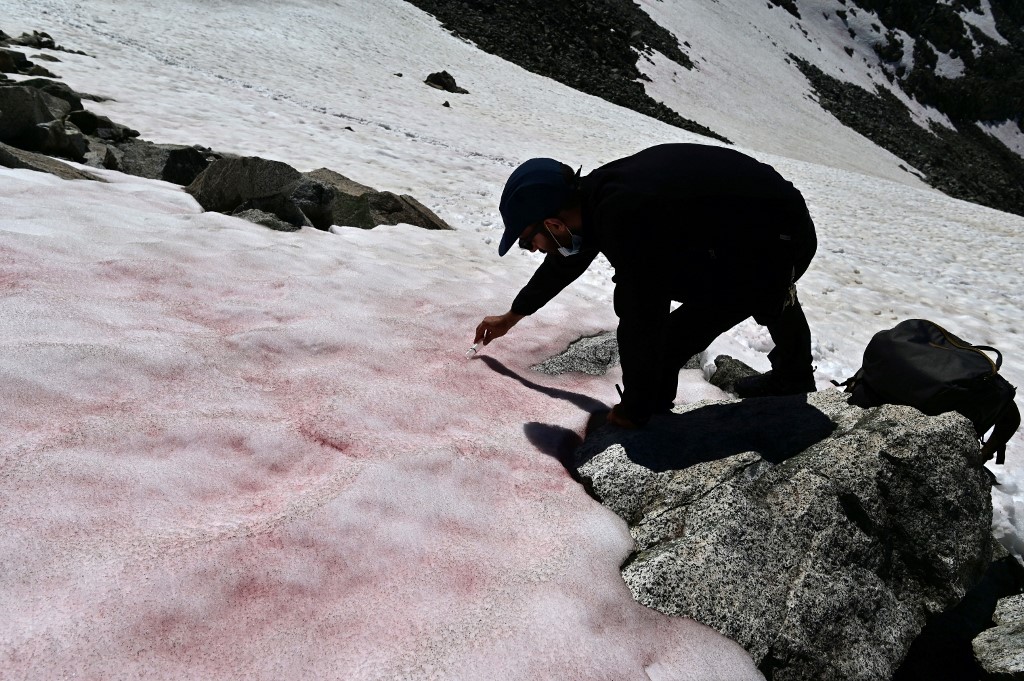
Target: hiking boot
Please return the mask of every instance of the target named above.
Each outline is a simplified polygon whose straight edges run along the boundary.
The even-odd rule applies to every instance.
[[[736,381],[734,385],[735,392],[739,398],[792,395],[807,393],[816,391],[816,385],[812,375],[807,375],[801,378],[784,377],[774,375],[770,369],[765,373],[746,377]]]

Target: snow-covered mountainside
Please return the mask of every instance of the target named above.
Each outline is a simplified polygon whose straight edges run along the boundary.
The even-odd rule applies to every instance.
[[[939,2],[928,0],[895,3],[876,0],[777,0],[762,4],[647,0],[637,5],[630,0],[608,0],[570,5],[529,0],[522,2],[411,0],[436,16],[450,29],[495,54],[568,85],[692,131],[746,145],[770,128],[780,135],[779,149],[790,155],[798,147],[808,160],[843,163],[849,134],[832,131],[819,107],[902,160],[896,167],[957,198],[1024,215],[1022,112],[1024,108],[1024,15],[1013,0]],[[754,110],[736,103],[760,99]]]

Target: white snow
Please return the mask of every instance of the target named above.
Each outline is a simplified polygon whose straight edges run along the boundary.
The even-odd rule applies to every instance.
[[[872,44],[882,38],[869,25],[876,19],[869,13],[848,14],[849,26],[854,27],[858,38],[853,39],[835,12],[845,7],[836,0],[799,0],[800,21],[780,7],[764,3],[711,3],[700,0],[640,0],[639,5],[661,25],[692,47],[683,49],[696,64],[696,69],[686,70],[659,53],[638,61],[639,69],[652,81],[643,83],[648,94],[688,118],[703,123],[740,146],[888,179],[914,186],[925,186],[901,159],[866,140],[820,107],[809,83],[788,57],[792,54],[813,63],[828,75],[873,93],[879,87],[887,89],[908,107],[913,120],[927,130],[931,121],[952,128],[952,123],[938,111],[918,103],[882,76]],[[912,64],[912,42],[903,34],[908,66]],[[843,48],[854,49],[852,58]]]
[[[937,62],[934,71],[936,75],[946,78],[957,78],[963,75],[966,67],[962,59],[958,57],[951,57],[949,54],[936,50]]]
[[[986,35],[994,40],[998,43],[1005,45],[1009,44],[1005,37],[1001,35],[996,27],[995,20],[992,11],[990,0],[980,0],[981,14],[970,11],[964,11],[960,13],[962,20],[978,28]]]
[[[543,310],[468,361],[463,357],[480,317],[504,311],[539,261],[520,251],[498,260],[497,196],[511,168],[532,155],[552,156],[589,169],[660,141],[708,141],[533,75],[447,35],[431,17],[399,1],[280,2],[0,0],[5,32],[39,29],[94,58],[65,54],[49,67],[74,89],[115,98],[88,108],[141,131],[144,138],[279,159],[304,170],[326,166],[374,187],[413,194],[457,229],[433,233],[407,226],[279,233],[227,216],[205,212],[177,186],[100,171],[109,183],[68,182],[28,171],[0,169],[0,519],[0,593],[6,606],[0,634],[5,670],[15,677],[372,678],[757,679],[744,651],[702,625],[649,611],[633,602],[617,570],[632,545],[624,524],[585,494],[556,459],[579,439],[590,410],[614,403],[617,375],[546,377],[528,369],[581,335],[614,328],[608,265],[600,263]],[[819,387],[852,374],[871,334],[907,317],[931,317],[970,340],[1003,349],[1008,380],[1024,385],[1019,247],[1024,219],[944,197],[899,168],[899,160],[845,129],[801,96],[802,76],[783,61],[789,45],[753,33],[724,3],[713,3],[684,40],[714,58],[680,79],[679,112],[735,139],[741,149],[772,164],[804,192],[818,226],[820,250],[800,289],[815,339]],[[997,475],[995,533],[1019,556],[1024,554],[1023,435],[1017,434]],[[748,321],[711,346],[764,369],[770,340]],[[694,372],[685,372],[679,402],[721,396]],[[428,72],[450,71],[470,95],[447,94],[421,84]]]
[[[987,121],[978,123],[980,128],[1003,143],[1006,147],[1024,157],[1024,135],[1015,121],[1011,120],[1001,121],[1002,122]]]

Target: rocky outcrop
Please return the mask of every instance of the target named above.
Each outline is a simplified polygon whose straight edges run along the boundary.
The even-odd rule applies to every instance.
[[[67,180],[84,180],[105,181],[97,176],[87,172],[79,170],[67,164],[42,154],[27,151],[1,143],[0,144],[0,166],[17,169],[25,169],[48,173]]]
[[[0,77],[0,142],[10,146],[0,157],[0,162],[10,167],[29,168],[65,176],[90,177],[87,173],[70,174],[67,164],[48,163],[28,152],[62,157],[94,166],[186,186],[204,209],[238,215],[272,229],[284,231],[310,226],[325,230],[335,225],[365,228],[406,223],[428,229],[452,228],[412,196],[374,190],[326,168],[303,174],[286,164],[256,157],[241,158],[199,146],[159,144],[140,139],[139,132],[84,109],[83,100],[102,101],[100,97],[79,93],[62,82],[40,78],[14,83]],[[20,52],[0,48],[0,71],[29,74],[35,66]],[[0,32],[0,44],[15,44],[43,49],[61,49],[48,34],[36,32],[15,39]],[[444,72],[430,76],[441,87],[457,87],[450,75]]]
[[[413,197],[375,190],[325,168],[302,174],[287,164],[256,157],[240,158],[199,146],[157,144],[139,138],[139,132],[84,109],[81,100],[95,98],[78,93],[61,82],[38,79],[0,87],[0,142],[12,147],[0,158],[0,162],[11,167],[30,168],[67,177],[88,177],[83,173],[73,174],[65,164],[44,162],[28,152],[61,157],[146,178],[167,181],[187,187],[205,209],[244,216],[251,221],[280,231],[310,226],[325,230],[334,225],[351,226],[368,229],[378,225],[406,223],[428,229],[451,229],[444,221]]]
[[[627,522],[637,548],[621,570],[637,601],[665,613],[691,617],[715,628],[746,647],[768,679],[890,679],[930,616],[954,605],[983,577],[992,555],[990,483],[972,426],[956,413],[929,418],[908,407],[886,406],[865,410],[846,404],[846,394],[831,390],[807,395],[688,405],[669,415],[655,416],[647,428],[633,432],[605,427],[589,435],[577,454],[578,474],[595,496]]]
[[[33,78],[20,81],[18,87],[30,87],[62,100],[66,102],[69,107],[68,111],[75,111],[83,109],[82,97],[68,86],[61,82],[44,78]]]
[[[253,208],[273,213],[288,222],[302,226],[309,223],[290,199],[291,193],[302,179],[301,173],[285,163],[254,157],[244,157],[235,159],[222,159],[213,163],[186,188],[205,210],[230,213],[241,207],[242,210]]]
[[[376,191],[328,169],[321,169],[304,174],[284,163],[253,157],[216,160],[186,188],[206,210],[232,213],[253,209],[272,214],[295,227],[310,226],[326,230],[333,225],[350,226],[369,229],[378,225],[406,223],[429,229],[451,229],[448,225],[411,196]]]
[[[551,375],[577,372],[592,375],[605,375],[610,368],[619,364],[619,354],[615,332],[606,332],[595,335],[582,337],[570,344],[565,351],[531,367],[532,370]]]
[[[118,163],[119,156],[108,151],[107,145],[112,142],[122,142],[138,136],[139,132],[115,124],[105,117],[95,115],[82,109],[82,99],[99,99],[76,92],[63,83],[44,79],[29,79],[16,83],[10,83],[0,88],[0,141],[25,151],[37,152],[113,169],[121,169]]]
[[[323,168],[304,173],[306,179],[326,188],[323,195],[323,203],[329,215],[329,224],[357,227],[367,229],[380,225],[409,224],[426,229],[437,230],[451,230],[449,225],[411,195],[400,195],[385,191],[378,191],[354,181],[330,169]],[[306,184],[307,193],[312,185]]]
[[[87,142],[77,129],[67,125],[66,119],[71,107],[66,101],[36,88],[13,85],[0,87],[0,141],[20,149],[79,160],[83,159],[88,147]]]
[[[26,73],[33,65],[21,52],[0,48],[0,73]]]
[[[287,232],[300,230],[300,227],[293,225],[282,220],[275,215],[267,212],[255,209],[245,209],[234,212],[233,215],[253,223],[264,226],[276,231],[283,231]]]
[[[574,341],[563,351],[538,364],[531,366],[531,370],[550,375],[559,375],[569,373],[582,373],[592,375],[604,375],[612,368],[620,363],[616,331],[608,331],[589,336],[583,336]],[[703,370],[703,360],[706,353],[697,353],[684,364],[684,370]],[[744,367],[751,374],[757,372],[744,364],[722,355],[717,362],[723,358]],[[731,384],[723,389],[731,390]]]
[[[973,647],[976,659],[988,679],[1011,680],[1017,681],[1024,680],[1024,594],[1020,594],[1000,600],[993,615],[993,621],[996,626],[985,631],[974,640]]]
[[[7,35],[0,31],[0,44],[6,44],[17,45],[37,49],[46,49],[65,52],[79,55],[88,56],[84,51],[72,50],[56,43],[52,37],[46,33],[33,30],[31,34],[27,33],[23,33],[20,37],[12,37]]]
[[[0,137],[3,141],[33,138],[35,127],[55,121],[62,120],[72,109],[67,102],[35,88],[11,85],[0,89]]]
[[[43,67],[34,63],[18,51],[0,48],[0,72],[11,73],[49,78],[57,78],[57,76]]]
[[[113,161],[104,157],[104,166],[136,176],[161,180],[184,186],[190,185],[219,155],[206,148],[194,146],[157,144],[143,140],[117,140],[121,136],[117,128],[97,127],[96,130],[102,139],[109,136],[114,138]],[[98,125],[106,125],[110,121],[104,117],[95,117]],[[92,127],[91,120],[88,127]]]

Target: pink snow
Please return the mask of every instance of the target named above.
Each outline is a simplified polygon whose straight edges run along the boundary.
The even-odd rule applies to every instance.
[[[613,377],[547,377],[528,369],[572,340],[558,320],[572,309],[574,327],[594,332],[615,326],[607,307],[552,305],[551,312],[466,360],[474,326],[483,315],[503,311],[515,286],[492,286],[501,269],[465,247],[470,235],[430,233],[405,226],[359,231],[277,233],[227,216],[205,213],[178,187],[106,173],[113,183],[65,182],[36,173],[0,169],[0,518],[0,601],[0,666],[3,678],[103,678],[728,679],[761,678],[745,651],[694,621],[664,616],[634,603],[617,569],[632,547],[625,525],[575,484],[558,459],[578,442],[591,411],[613,400]]]

